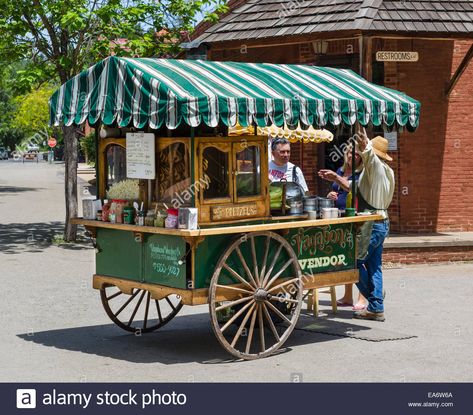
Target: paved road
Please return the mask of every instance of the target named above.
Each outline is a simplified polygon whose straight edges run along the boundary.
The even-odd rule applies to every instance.
[[[438,266],[392,269],[385,272],[387,322],[383,323],[353,321],[349,310],[341,310],[335,318],[328,310],[328,303],[322,295],[326,316],[318,319],[306,315],[301,318],[301,330],[296,330],[286,344],[288,348],[274,357],[248,362],[234,362],[220,347],[211,330],[206,306],[187,307],[168,325],[156,333],[137,337],[123,332],[111,323],[102,308],[97,292],[91,288],[91,276],[94,271],[94,251],[87,245],[56,246],[51,244],[54,234],[61,234],[63,223],[63,166],[31,163],[22,164],[2,161],[0,167],[0,274],[2,290],[0,308],[2,323],[0,350],[0,381],[86,381],[90,382],[129,381],[157,382],[162,381],[190,382],[195,381],[289,381],[296,379],[319,382],[360,382],[371,381],[394,382],[432,382],[473,381],[473,306],[473,264],[454,264]],[[378,341],[359,340],[364,337]],[[416,336],[403,340],[398,338]]]

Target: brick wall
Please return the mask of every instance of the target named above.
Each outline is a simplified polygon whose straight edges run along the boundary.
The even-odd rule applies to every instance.
[[[473,230],[473,218],[466,214],[473,202],[473,183],[465,173],[473,170],[473,130],[471,126],[473,119],[473,64],[466,70],[448,101],[445,92],[445,88],[457,66],[469,47],[469,42],[453,41],[434,41],[414,40],[412,41],[397,41],[397,50],[415,50],[419,52],[419,61],[415,63],[396,63],[397,69],[385,79],[392,81],[390,85],[421,101],[421,117],[420,126],[414,134],[404,132],[399,139],[398,172],[399,225],[398,230],[404,233],[420,233],[440,231],[464,231]]]
[[[472,60],[450,95],[448,103],[446,133],[443,151],[442,168],[442,173],[440,185],[437,230],[442,231],[473,231],[473,217],[470,213],[473,202],[473,181],[470,176],[473,168],[473,62]],[[452,76],[472,43],[471,41],[455,41],[453,48],[453,59],[451,71]]]
[[[472,247],[465,246],[463,247],[449,247],[407,248],[393,248],[385,249],[383,255],[383,266],[389,268],[390,265],[397,264],[424,264],[444,262],[465,261],[473,261],[473,251]]]

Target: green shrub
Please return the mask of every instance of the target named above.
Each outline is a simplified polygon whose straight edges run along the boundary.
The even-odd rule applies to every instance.
[[[91,165],[95,165],[96,150],[95,143],[95,134],[96,133],[92,132],[91,133],[84,137],[80,139],[80,146],[85,156],[87,164]]]

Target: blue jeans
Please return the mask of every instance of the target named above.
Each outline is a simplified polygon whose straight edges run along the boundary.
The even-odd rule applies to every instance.
[[[356,261],[361,275],[357,286],[361,293],[369,302],[367,309],[371,312],[384,312],[383,297],[382,262],[383,243],[389,232],[389,219],[384,220],[386,221],[374,223],[367,255],[365,259]]]

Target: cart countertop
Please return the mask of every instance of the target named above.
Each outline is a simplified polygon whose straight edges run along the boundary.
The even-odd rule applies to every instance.
[[[280,220],[280,218],[266,221],[266,223],[229,226],[223,226],[204,228],[195,230],[181,229],[174,229],[155,227],[112,223],[93,220],[88,220],[80,218],[74,218],[70,221],[74,224],[79,224],[88,227],[124,230],[140,233],[145,233],[171,235],[186,237],[197,237],[222,234],[233,234],[249,232],[266,231],[297,228],[302,227],[319,227],[331,225],[354,223],[360,223],[368,221],[375,221],[382,220],[383,216],[374,214],[361,216],[327,219],[305,220],[301,220],[274,222],[274,220]]]

